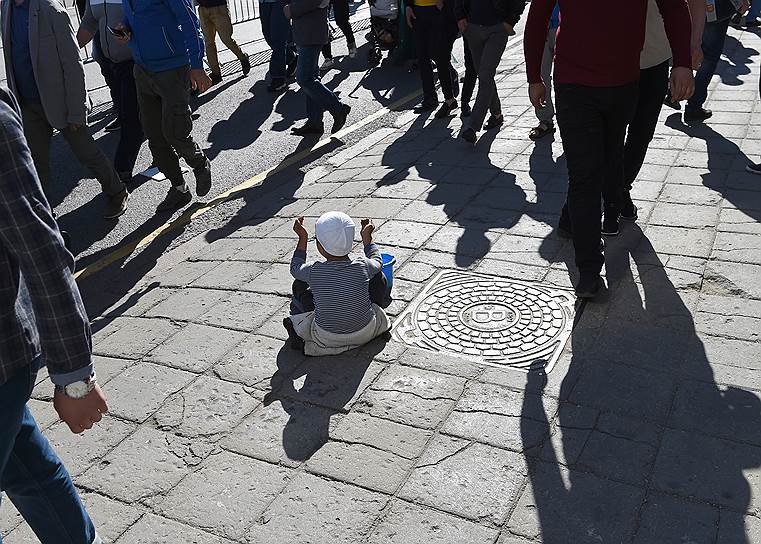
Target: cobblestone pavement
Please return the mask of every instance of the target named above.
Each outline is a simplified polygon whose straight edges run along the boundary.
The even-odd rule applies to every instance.
[[[565,195],[565,166],[559,141],[531,144],[525,137],[534,120],[527,101],[520,49],[504,58],[499,86],[508,121],[500,132],[485,134],[474,150],[454,139],[460,120],[431,122],[408,114],[349,148],[338,150],[325,165],[276,177],[242,196],[247,204],[234,222],[197,238],[160,258],[150,274],[94,321],[97,368],[113,410],[96,429],[80,437],[69,434],[52,412],[48,382],[37,388],[31,408],[68,465],[105,539],[119,544],[176,543],[346,544],[709,543],[761,543],[761,261],[761,179],[742,172],[747,161],[761,161],[761,111],[758,100],[758,36],[733,30],[708,104],[716,113],[708,126],[687,129],[673,110],[666,110],[634,192],[641,216],[606,247],[608,299],[584,307],[565,350],[547,379],[381,341],[340,357],[307,360],[285,346],[281,318],[286,315],[293,217],[305,214],[310,225],[321,212],[334,209],[376,218],[378,241],[398,258],[393,315],[399,314],[439,269],[459,268],[497,276],[569,286],[570,245],[551,233]],[[36,542],[7,500],[0,511],[0,524],[10,544]]]

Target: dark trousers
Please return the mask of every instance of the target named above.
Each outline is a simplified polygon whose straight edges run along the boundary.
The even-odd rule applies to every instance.
[[[184,181],[179,159],[183,158],[192,169],[199,169],[205,167],[207,159],[203,152],[191,136],[192,126],[191,110],[189,105],[190,91],[189,66],[157,73],[150,72],[135,63],[134,72],[141,120],[155,164],[174,186],[182,186]]]
[[[118,117],[121,127],[119,134],[120,138],[114,159],[114,166],[119,174],[128,173],[131,177],[142,143],[145,139],[139,113],[136,85],[133,72],[134,64],[132,60],[116,63],[104,58],[102,66],[103,71],[108,73],[114,85],[112,92],[115,98],[114,104],[117,109]]]
[[[259,4],[263,35],[272,52],[269,67],[270,77],[274,80],[283,80],[286,76],[286,67],[296,59],[296,49],[293,42],[291,24],[285,16],[281,2],[267,2]]]
[[[319,61],[320,45],[297,46],[299,58],[296,71],[296,80],[306,96],[307,122],[313,125],[322,124],[324,112],[336,113],[342,105],[336,94],[326,87],[320,80]]]
[[[461,104],[469,104],[472,97],[477,79],[477,74],[468,40],[463,34],[464,57],[465,71],[461,94]]]
[[[297,315],[315,310],[314,297],[308,283],[298,280],[294,280],[292,287],[292,298],[290,310],[291,315]],[[372,302],[382,308],[387,308],[393,300],[390,293],[385,275],[383,273],[379,273],[371,279],[369,284],[370,298]]]
[[[336,23],[343,33],[349,46],[355,45],[355,38],[349,19],[350,14],[349,5],[349,0],[331,0],[330,3],[333,9],[334,19]],[[322,53],[325,58],[333,58],[330,39],[322,48]]]
[[[487,26],[469,23],[465,32],[468,37],[473,62],[478,75],[478,90],[472,112],[465,126],[469,127],[476,131],[480,131],[488,110],[494,118],[501,115],[501,102],[496,88],[495,75],[508,41],[508,33],[503,23]]]
[[[556,84],[556,114],[567,162],[569,180],[568,197],[568,208],[573,236],[576,264],[581,273],[599,273],[605,260],[600,250],[600,205],[602,194],[606,193],[606,201],[617,207],[624,177],[624,144],[627,126],[631,119],[636,105],[638,84],[634,84],[618,87],[592,87],[570,84]],[[618,213],[614,210],[606,209],[606,213]]]
[[[451,57],[452,47],[458,33],[456,21],[446,10],[440,10],[435,6],[413,6],[415,17],[413,31],[416,43],[419,70],[423,89],[424,101],[438,101],[433,74],[432,62],[435,62],[444,98],[448,100],[454,97],[455,80],[457,75],[451,63]]]
[[[669,60],[659,65],[640,71],[636,108],[628,128],[624,149],[624,191],[623,196],[625,200],[643,164],[649,145],[653,138],[668,86],[669,74]]]
[[[713,76],[723,51],[730,20],[726,20],[713,22],[706,22],[703,34],[702,43],[702,47],[704,55],[704,59],[695,76],[695,89],[694,93],[687,103],[686,110],[696,110],[702,107],[708,96],[708,87]]]
[[[110,62],[103,53],[98,30],[94,35],[92,42],[92,58],[99,66],[103,77],[109,89],[112,100],[114,110],[118,112],[119,106],[119,98],[115,82],[109,69],[108,71],[106,64]]]

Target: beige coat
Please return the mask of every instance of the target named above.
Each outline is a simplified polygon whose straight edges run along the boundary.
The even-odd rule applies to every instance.
[[[29,4],[29,29],[30,53],[34,72],[42,103],[48,122],[57,129],[62,129],[71,124],[85,125],[87,121],[85,74],[74,32],[68,13],[59,0],[27,0]],[[13,75],[13,66],[11,48],[11,3],[15,0],[0,0],[2,36],[8,84],[18,99],[18,94]]]

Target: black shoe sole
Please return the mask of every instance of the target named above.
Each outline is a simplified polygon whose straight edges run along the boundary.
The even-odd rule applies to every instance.
[[[320,135],[324,134],[324,128],[308,127],[306,128],[302,127],[292,129],[291,134],[297,136],[303,137],[313,135]]]
[[[331,128],[331,134],[335,134],[341,130],[346,124],[351,108],[347,106],[338,114],[334,118],[334,122]]]
[[[157,206],[156,212],[157,214],[175,211],[184,207],[188,205],[192,200],[192,196],[189,191],[183,194],[187,195],[183,200],[175,202],[173,205],[165,207]]]
[[[602,290],[602,280],[598,277],[596,285],[594,289],[586,290],[582,290],[576,289],[575,292],[577,298],[586,300],[595,298]]]

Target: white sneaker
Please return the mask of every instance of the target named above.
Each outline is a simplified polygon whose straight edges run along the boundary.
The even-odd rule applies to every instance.
[[[355,44],[353,44],[348,47],[349,52],[349,57],[352,58],[352,59],[356,57],[357,52],[357,48]]]
[[[333,58],[327,58],[322,64],[320,67],[320,71],[328,71],[334,68],[335,63]]]

